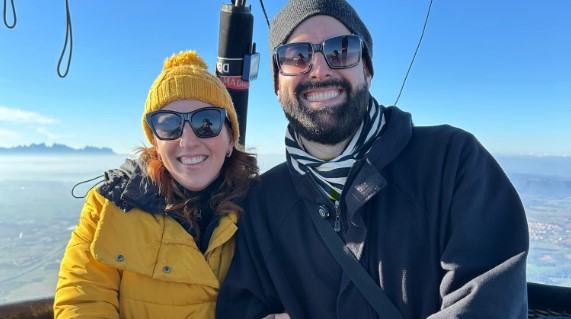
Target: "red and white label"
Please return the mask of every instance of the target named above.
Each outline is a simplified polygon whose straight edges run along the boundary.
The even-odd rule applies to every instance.
[[[220,79],[222,81],[226,88],[231,89],[240,90],[244,90],[249,89],[250,82],[242,80],[242,76],[221,76]]]

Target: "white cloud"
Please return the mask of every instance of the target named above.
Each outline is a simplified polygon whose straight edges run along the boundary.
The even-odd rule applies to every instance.
[[[36,130],[38,133],[48,138],[48,140],[53,141],[55,141],[62,138],[64,136],[50,132],[46,127],[38,127]]]
[[[25,111],[23,110],[1,106],[0,107],[0,122],[9,122],[26,123],[55,124],[60,122],[55,119],[47,117],[38,113]]]
[[[0,129],[0,147],[12,147],[18,145],[22,140],[22,136],[19,134],[10,130]]]

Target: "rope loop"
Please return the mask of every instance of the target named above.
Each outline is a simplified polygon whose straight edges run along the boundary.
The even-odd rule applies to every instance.
[[[87,196],[87,193],[82,196],[76,196],[74,192],[76,187],[82,184],[84,184],[97,179],[104,177],[104,175],[100,175],[91,179],[86,180],[78,183],[73,186],[71,190],[71,195],[75,198],[79,199],[84,198]],[[95,184],[93,187],[105,181],[105,179],[103,179]]]
[[[7,0],[4,0],[4,6],[3,11],[4,23],[9,29],[13,29],[16,26],[17,20],[16,12],[14,4],[14,0],[11,0],[12,11],[13,19],[13,23],[11,26],[8,22],[7,17]]]
[[[66,77],[69,71],[70,66],[71,62],[73,47],[73,41],[72,30],[71,17],[70,13],[68,0],[66,0],[66,29],[65,40],[63,49],[57,65],[57,72],[59,77],[62,78]],[[61,72],[61,64],[64,56],[69,41],[69,53],[66,68],[63,74]]]

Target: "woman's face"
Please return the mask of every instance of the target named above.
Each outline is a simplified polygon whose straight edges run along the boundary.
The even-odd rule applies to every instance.
[[[187,122],[185,122],[182,135],[179,139],[173,140],[160,140],[155,136],[156,149],[166,168],[177,182],[187,189],[193,191],[198,191],[202,190],[212,183],[219,175],[227,154],[231,152],[234,144],[231,132],[225,123],[222,130],[218,136],[207,138],[201,138],[197,137]],[[184,113],[194,111],[211,105],[198,100],[178,100],[165,105],[161,110],[169,110]]]

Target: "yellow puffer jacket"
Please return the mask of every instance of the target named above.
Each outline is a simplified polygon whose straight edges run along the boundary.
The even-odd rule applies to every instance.
[[[237,216],[234,212],[222,216],[218,226],[213,233],[206,254],[202,254],[191,235],[173,218],[157,214],[150,214],[135,208],[126,213],[92,189],[89,193],[81,215],[80,221],[71,238],[62,261],[55,297],[54,310],[56,318],[214,318],[216,300],[220,285],[226,274],[234,252]]]

